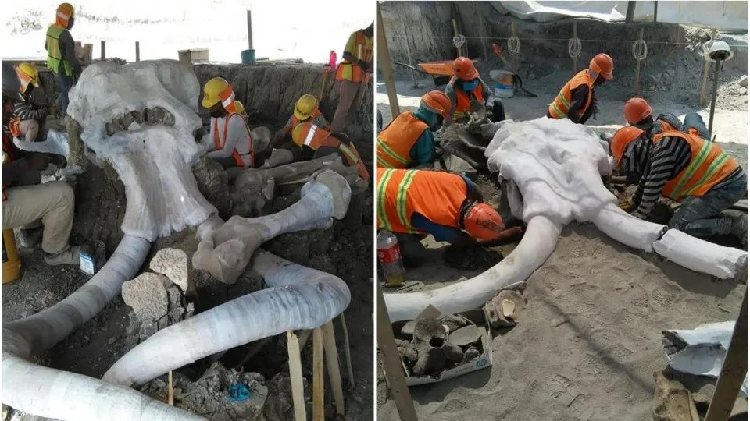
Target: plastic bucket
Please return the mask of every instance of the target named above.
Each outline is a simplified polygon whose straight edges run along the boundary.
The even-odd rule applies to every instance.
[[[494,96],[502,98],[506,98],[513,97],[513,73],[509,71],[501,70],[493,70],[489,72],[494,85]]]
[[[17,253],[14,235],[12,229],[3,229],[3,244],[2,246],[3,262],[2,285],[14,281],[20,277],[21,271],[21,260]]]
[[[241,53],[241,62],[242,64],[253,65],[255,64],[255,51],[256,50],[253,49],[249,50],[243,50]]]

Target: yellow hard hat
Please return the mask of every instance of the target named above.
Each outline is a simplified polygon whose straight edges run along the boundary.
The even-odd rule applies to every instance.
[[[295,106],[294,115],[300,120],[307,120],[313,113],[317,109],[318,105],[318,101],[312,94],[306,94],[300,97]]]
[[[204,96],[202,100],[202,106],[208,110],[218,102],[223,102],[222,95],[228,88],[231,88],[228,82],[224,79],[220,77],[215,77],[207,82],[204,86]]]
[[[38,72],[34,65],[27,62],[23,62],[16,68],[16,72],[19,79],[21,83],[21,93],[25,93],[27,89],[28,84],[30,83],[36,87],[40,86],[39,85],[38,76]]]

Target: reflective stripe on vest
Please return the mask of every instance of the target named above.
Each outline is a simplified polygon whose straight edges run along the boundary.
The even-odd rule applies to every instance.
[[[378,134],[376,144],[377,166],[385,168],[405,168],[409,167],[412,161],[410,152],[425,130],[429,130],[429,126],[408,111],[401,114],[395,119],[382,131]]]
[[[735,159],[722,150],[720,146],[707,141],[698,136],[676,131],[671,131],[655,135],[655,142],[664,137],[680,137],[689,143],[691,150],[691,160],[688,166],[684,169],[673,179],[667,182],[662,191],[662,195],[676,201],[680,201],[684,198],[690,196],[702,196],[738,168],[739,165]]]
[[[60,47],[59,39],[62,32],[66,29],[56,25],[50,25],[47,32],[46,38],[48,55],[47,62],[47,67],[55,73],[60,73],[59,68],[61,63],[62,63],[65,76],[72,76],[73,74],[71,65],[67,61],[63,59]]]
[[[392,232],[401,232],[416,233],[419,232],[411,226],[407,209],[407,192],[417,171],[416,170],[378,169],[378,190],[377,213],[379,225]],[[400,226],[396,226],[392,223],[388,213],[392,213],[387,210],[386,190],[397,171],[403,176],[398,180],[398,188],[395,202],[395,216],[398,220]]]
[[[471,99],[467,93],[463,90],[454,88],[454,92],[456,96],[456,112],[466,112],[470,111],[471,107]],[[480,81],[475,88],[471,93],[476,101],[484,102],[483,91],[483,83]],[[453,76],[449,83],[454,86],[457,77]]]
[[[553,118],[560,119],[566,118],[571,106],[572,97],[571,92],[576,88],[582,85],[587,85],[589,90],[585,105],[577,112],[581,118],[591,105],[592,89],[594,85],[594,81],[590,77],[587,70],[583,70],[575,75],[560,91],[553,102],[548,106],[548,112]]]
[[[371,37],[366,37],[363,30],[356,31],[355,47],[355,51],[351,52],[358,60],[370,63],[372,60],[372,55],[373,43]],[[351,63],[344,59],[337,67],[336,74],[336,80],[349,80],[358,83],[362,81],[364,74],[360,66]]]
[[[232,152],[232,156],[239,167],[254,167],[255,156],[254,155],[254,146],[252,136],[246,125],[244,126],[248,133],[249,147],[249,154],[241,155],[235,148]],[[242,116],[238,114],[230,114],[226,117],[226,120],[223,132],[223,137],[219,137],[218,119],[215,119],[213,128],[214,134],[214,143],[217,150],[222,150],[227,138],[230,119],[235,115],[236,115],[242,118]]]
[[[322,113],[316,108],[313,112],[308,118],[309,119],[302,121],[305,122],[310,121],[318,116],[322,115]],[[292,131],[300,122],[300,121],[296,116],[295,114],[292,114],[291,119],[291,125]]]

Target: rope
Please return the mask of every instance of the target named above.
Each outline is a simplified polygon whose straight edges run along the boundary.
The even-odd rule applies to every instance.
[[[568,43],[568,51],[571,58],[576,58],[580,55],[581,49],[581,43],[579,38],[575,37],[576,38],[571,38]]]
[[[517,36],[513,36],[513,37],[508,38],[507,45],[508,43],[508,50],[511,55],[518,55],[520,52],[520,40]]]
[[[452,38],[454,46],[458,49],[465,45],[466,41],[466,37],[462,34],[458,34]]]
[[[634,42],[633,43],[632,51],[635,59],[639,61],[643,60],[647,57],[648,51],[647,43],[643,40],[639,40]]]

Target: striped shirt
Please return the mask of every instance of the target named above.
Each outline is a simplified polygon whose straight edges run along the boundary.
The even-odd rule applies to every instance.
[[[658,143],[654,144],[649,140],[641,138],[629,146],[626,152],[627,159],[624,164],[630,174],[641,174],[633,202],[639,206],[634,215],[643,219],[648,217],[656,204],[665,185],[689,165],[692,160],[690,144],[681,137],[663,137]],[[743,170],[739,168],[715,186],[723,184],[741,176]]]
[[[30,120],[34,120],[41,121],[47,114],[47,109],[42,107],[43,108],[38,108],[32,104],[31,100],[26,98],[24,101],[16,103],[14,110],[14,115],[18,116],[21,121]]]

